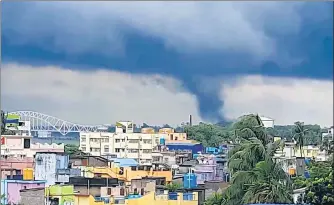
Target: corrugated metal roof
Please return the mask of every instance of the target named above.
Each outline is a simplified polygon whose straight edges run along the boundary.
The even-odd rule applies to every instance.
[[[121,158],[117,158],[113,160],[114,162],[119,164],[120,167],[127,167],[134,166],[138,166],[138,162],[136,160],[132,159]]]

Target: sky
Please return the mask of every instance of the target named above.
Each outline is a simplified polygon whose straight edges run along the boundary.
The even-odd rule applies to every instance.
[[[331,2],[157,2],[2,2],[2,38],[1,103],[2,109],[9,111],[30,110],[54,116],[64,120],[81,124],[112,124],[119,120],[131,120],[138,123],[177,125],[188,120],[191,113],[194,123],[226,121],[234,120],[244,114],[254,113],[274,119],[276,124],[285,125],[297,121],[324,126],[333,125],[333,7]]]

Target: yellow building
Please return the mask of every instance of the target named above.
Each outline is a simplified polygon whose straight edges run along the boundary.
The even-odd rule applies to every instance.
[[[155,195],[154,191],[140,198],[132,199],[125,200],[125,204],[128,205],[143,205],[147,204],[152,205],[197,205],[198,203],[198,194],[195,192],[193,192],[190,196],[190,198],[186,198],[189,200],[184,200],[182,193],[178,193],[178,195],[177,200],[168,200],[168,196],[167,194],[159,195]]]
[[[82,195],[76,194],[78,195],[74,195],[74,205],[109,205],[107,204],[102,201],[96,201],[96,200],[93,196],[89,195]],[[111,204],[113,203],[108,203]]]
[[[306,158],[317,158],[320,152],[321,152],[319,147],[317,146],[311,145],[307,145],[309,146],[303,146],[303,152],[302,156]],[[296,146],[295,151],[295,155],[296,157],[300,157],[301,156],[301,152],[298,146],[297,148]]]
[[[170,170],[155,170],[154,171],[152,167],[147,166],[146,170],[134,170],[130,167],[119,168],[121,167],[114,167],[110,168],[106,167],[83,167],[83,172],[85,177],[92,178],[96,176],[103,178],[117,178],[126,182],[131,182],[131,180],[136,179],[140,179],[146,177],[165,177],[167,182],[173,181],[172,180],[172,171]]]
[[[46,189],[45,193],[47,198],[48,198],[49,202],[54,201],[58,201],[59,205],[73,204],[74,205],[111,205],[115,204],[112,196],[111,195],[108,203],[107,203],[91,195],[85,195],[78,193],[74,193],[74,189],[73,185],[53,185]],[[182,193],[178,193],[176,200],[169,200],[167,192],[164,193],[166,194],[156,195],[154,191],[147,194],[139,198],[125,199],[123,205],[141,205],[145,204],[154,205],[198,205],[198,192],[188,193],[186,196]]]

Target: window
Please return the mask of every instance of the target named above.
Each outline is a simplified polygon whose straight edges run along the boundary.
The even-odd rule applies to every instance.
[[[109,138],[104,138],[103,137],[102,142],[109,143]]]
[[[37,158],[37,159],[36,162],[37,160],[37,165],[42,165],[42,158]]]
[[[149,149],[145,149],[144,148],[143,153],[151,153],[151,150]]]
[[[137,149],[129,149],[128,152],[131,153],[138,153],[139,150]]]
[[[145,144],[151,144],[152,142],[152,140],[146,139],[144,139],[143,142]]]
[[[123,196],[125,195],[125,189],[124,188],[120,188],[120,195]]]
[[[86,151],[86,146],[83,146],[81,147],[82,151]]]
[[[133,139],[128,141],[130,143],[138,143],[139,141],[140,140]]]
[[[83,137],[81,137],[81,142],[86,142],[86,137],[81,136]]]
[[[120,139],[116,139],[115,142],[116,143],[120,143]]]
[[[24,149],[29,149],[30,147],[30,139],[24,139]]]
[[[104,152],[109,153],[109,145],[105,145],[104,148]]]
[[[115,150],[116,153],[119,153],[120,151],[119,147],[118,149],[117,147]]]
[[[100,148],[90,148],[91,150],[91,152],[100,152]]]
[[[111,188],[108,188],[107,191],[107,195],[111,195]]]

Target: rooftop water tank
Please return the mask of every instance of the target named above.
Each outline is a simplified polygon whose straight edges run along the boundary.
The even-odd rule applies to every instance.
[[[165,139],[164,138],[160,138],[160,145],[165,145]]]
[[[305,163],[307,166],[310,165],[311,161],[310,159],[306,158],[305,161]]]
[[[197,187],[197,176],[195,174],[191,173],[188,173],[184,175],[183,180],[183,184],[185,189],[192,189]]]
[[[24,169],[23,170],[23,180],[33,180],[34,178],[34,170],[31,168],[26,168]]]

